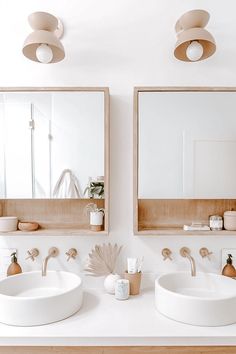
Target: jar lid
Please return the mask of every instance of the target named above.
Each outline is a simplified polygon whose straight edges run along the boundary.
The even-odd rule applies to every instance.
[[[236,211],[225,211],[224,214],[224,216],[236,217]]]
[[[125,279],[118,279],[116,282],[116,283],[121,284],[129,284],[129,280]]]

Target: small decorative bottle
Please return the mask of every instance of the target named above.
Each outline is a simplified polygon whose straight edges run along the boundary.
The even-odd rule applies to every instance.
[[[7,276],[15,275],[23,272],[22,271],[22,270],[20,266],[17,262],[16,252],[13,252],[11,255],[11,263],[7,270]]]
[[[236,278],[236,272],[235,268],[232,264],[232,255],[230,254],[228,254],[228,257],[226,261],[227,263],[224,267],[222,271],[222,275],[234,278],[235,276]]]

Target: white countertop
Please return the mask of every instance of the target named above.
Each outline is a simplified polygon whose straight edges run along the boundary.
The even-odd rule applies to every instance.
[[[222,327],[197,327],[176,322],[164,317],[155,310],[154,301],[154,289],[146,289],[142,291],[141,295],[131,297],[125,301],[117,301],[113,295],[106,294],[100,289],[89,289],[84,291],[84,301],[81,310],[73,316],[65,320],[48,325],[32,327],[16,327],[0,324],[0,346],[6,345],[17,346],[25,345],[40,346],[46,345],[61,346],[115,346],[117,345],[136,346],[140,345],[145,346],[198,345],[236,345],[236,324]]]

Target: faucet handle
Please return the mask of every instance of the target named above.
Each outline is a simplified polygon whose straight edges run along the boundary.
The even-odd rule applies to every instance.
[[[210,261],[210,255],[214,254],[212,253],[214,252],[209,252],[209,251],[206,247],[202,247],[199,251],[199,252],[203,259],[204,258],[207,257]]]
[[[28,257],[25,258],[26,260],[31,259],[33,262],[35,259],[39,254],[39,250],[37,248],[33,248],[33,249],[27,251]]]
[[[182,257],[186,257],[191,254],[191,252],[189,248],[187,247],[182,247],[180,250],[180,254]]]
[[[163,248],[161,253],[162,253],[163,258],[164,262],[167,258],[168,259],[172,261],[172,256],[171,258],[172,251],[168,248]]]
[[[68,262],[71,258],[75,259],[78,254],[77,250],[74,248],[69,249],[65,254],[68,256],[67,260]]]

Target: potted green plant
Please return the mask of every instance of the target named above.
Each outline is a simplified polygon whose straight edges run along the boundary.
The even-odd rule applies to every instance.
[[[93,203],[89,203],[86,207],[86,210],[90,217],[90,229],[93,231],[102,231],[103,229],[104,214],[105,214],[104,208],[98,208],[97,204]]]
[[[88,195],[88,198],[95,199],[100,199],[104,198],[104,181],[89,181],[89,183],[84,192],[84,196],[87,192]]]

